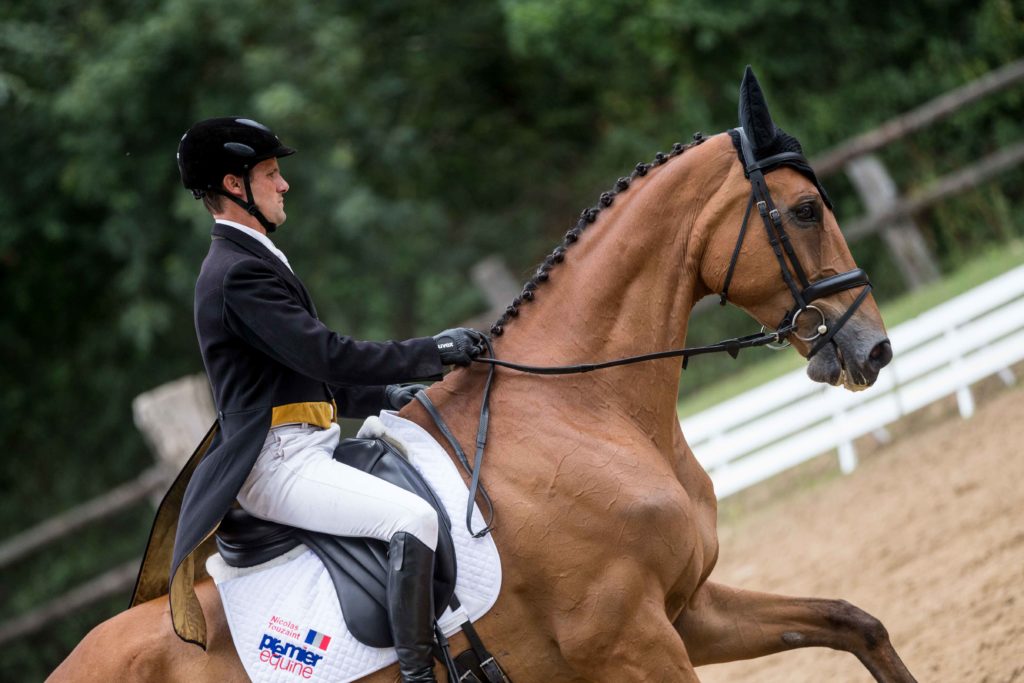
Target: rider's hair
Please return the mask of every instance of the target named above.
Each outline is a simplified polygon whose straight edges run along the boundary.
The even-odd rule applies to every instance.
[[[207,192],[203,195],[202,200],[204,206],[208,212],[214,215],[223,211],[223,205],[224,197],[218,193]]]

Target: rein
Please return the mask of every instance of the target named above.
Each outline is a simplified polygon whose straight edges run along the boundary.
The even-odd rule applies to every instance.
[[[780,343],[793,329],[793,325],[775,331],[758,333],[741,337],[728,339],[709,345],[662,351],[628,357],[597,363],[557,366],[537,366],[522,364],[490,357],[477,357],[473,362],[499,366],[530,374],[545,375],[562,375],[579,374],[614,367],[667,358],[678,357],[683,358],[682,365],[685,370],[689,357],[719,352],[725,352],[735,359],[739,355],[739,350]]]
[[[691,356],[722,352],[728,353],[732,358],[738,357],[739,350],[780,343],[793,329],[793,325],[775,331],[765,332],[724,340],[715,344],[649,353],[597,363],[559,366],[537,366],[522,364],[495,358],[490,340],[486,341],[489,357],[475,357],[472,362],[489,365],[488,373],[484,388],[478,424],[474,462],[470,463],[465,451],[446,423],[438,409],[423,390],[414,394],[414,398],[422,405],[450,446],[460,464],[471,479],[466,514],[466,527],[472,537],[481,538],[492,531],[495,513],[492,501],[480,480],[489,424],[489,401],[495,370],[499,366],[529,374],[544,375],[562,375],[579,374],[608,368],[673,357],[681,357],[684,370]],[[472,520],[475,503],[478,493],[487,507],[484,529],[474,532]]]
[[[782,278],[793,296],[794,304],[774,331],[763,328],[760,333],[725,340],[709,345],[655,352],[596,363],[556,366],[527,365],[495,358],[490,340],[486,340],[488,356],[474,358],[472,362],[489,365],[481,403],[476,441],[475,457],[472,463],[436,407],[423,391],[414,394],[450,445],[459,462],[470,478],[466,515],[466,527],[473,538],[481,538],[492,531],[495,513],[492,501],[480,480],[489,424],[489,400],[496,367],[501,367],[535,375],[571,375],[666,358],[681,357],[684,370],[690,357],[723,352],[735,359],[741,350],[754,347],[784,348],[791,333],[806,342],[815,341],[807,356],[808,360],[829,343],[855,312],[870,293],[871,285],[866,273],[858,268],[810,283],[783,226],[780,213],[772,200],[764,175],[782,165],[792,165],[804,172],[813,172],[803,155],[796,152],[785,152],[757,161],[742,127],[736,129],[741,145],[745,174],[751,184],[752,190],[720,295],[722,305],[726,304],[728,290],[742,247],[752,210],[756,206],[767,233],[769,243],[779,264]],[[858,286],[863,288],[845,312],[830,326],[823,311],[811,302]],[[799,316],[808,310],[814,310],[821,318],[812,335],[800,336],[796,328]],[[474,504],[479,494],[487,508],[484,528],[475,532],[472,527]]]

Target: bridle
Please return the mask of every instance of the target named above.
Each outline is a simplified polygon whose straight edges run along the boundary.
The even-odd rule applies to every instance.
[[[773,201],[765,179],[765,174],[784,165],[789,165],[810,176],[819,189],[824,201],[831,207],[828,198],[803,155],[797,152],[784,152],[759,160],[755,158],[744,128],[733,129],[740,142],[745,174],[751,184],[752,192],[731,258],[719,301],[723,306],[728,300],[728,289],[737,264],[750,217],[752,207],[756,206],[765,228],[769,243],[780,266],[781,275],[793,298],[794,304],[776,328],[785,335],[780,335],[780,342],[790,333],[805,342],[816,341],[807,354],[809,360],[829,343],[865,300],[872,287],[864,270],[857,268],[810,283],[786,232],[780,213]],[[855,287],[864,287],[851,305],[830,328],[823,311],[812,302]],[[802,336],[796,331],[799,316],[810,310],[818,314],[820,321],[813,334]]]
[[[811,358],[830,342],[865,300],[872,287],[867,276],[860,267],[810,283],[786,232],[780,213],[773,201],[764,175],[786,164],[810,176],[818,187],[824,201],[831,205],[806,159],[799,152],[784,152],[759,160],[755,158],[744,130],[736,127],[732,132],[738,135],[746,176],[751,184],[752,190],[720,295],[722,306],[728,301],[728,291],[739,257],[753,207],[757,207],[783,278],[795,302],[774,331],[763,328],[760,333],[725,340],[709,345],[656,352],[596,363],[560,366],[531,366],[495,358],[491,344],[487,339],[488,356],[475,358],[474,362],[489,365],[479,418],[474,462],[470,463],[463,449],[437,409],[422,390],[414,395],[431,417],[471,479],[466,517],[467,528],[473,537],[482,537],[493,529],[494,508],[480,478],[489,422],[489,398],[496,367],[500,366],[530,374],[553,375],[579,374],[607,368],[672,357],[681,357],[684,370],[690,357],[724,351],[735,359],[741,349],[763,346],[784,348],[790,334],[805,342],[815,341],[806,358]],[[812,302],[855,287],[864,287],[849,307],[830,327],[824,312]],[[799,336],[797,322],[809,309],[820,315],[820,322],[812,335]],[[472,517],[478,492],[489,510],[484,528],[476,533],[472,528]]]

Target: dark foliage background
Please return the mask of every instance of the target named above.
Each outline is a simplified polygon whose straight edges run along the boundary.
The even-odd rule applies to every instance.
[[[192,286],[208,241],[209,217],[178,183],[173,151],[187,126],[206,116],[240,113],[266,122],[301,153],[285,161],[291,220],[275,237],[309,285],[327,322],[340,331],[372,339],[431,333],[481,312],[485,302],[468,286],[468,267],[487,254],[500,253],[519,273],[527,273],[585,207],[631,166],[699,130],[715,132],[735,125],[737,83],[746,62],[755,65],[780,124],[800,138],[811,155],[1022,55],[1024,7],[1018,0],[941,0],[891,3],[790,0],[493,0],[268,2],[14,0],[0,5],[0,124],[6,148],[0,158],[0,445],[0,539],[133,477],[152,461],[129,416],[134,395],[202,367],[190,323]],[[144,507],[0,573],[0,612],[10,617],[141,551],[152,510]],[[908,190],[1020,138],[1024,95],[1019,87],[984,102],[882,153],[901,187]],[[945,270],[985,247],[1024,234],[1020,170],[919,216]],[[9,648],[0,668],[2,680],[40,680],[93,624],[121,608],[120,599],[81,613]],[[878,239],[856,244],[857,260],[871,272],[881,299],[900,292],[902,280]],[[693,330],[694,343],[748,329],[730,316],[707,316]],[[848,185],[830,179],[841,219],[862,211]],[[725,369],[689,372],[683,386],[712,382]]]

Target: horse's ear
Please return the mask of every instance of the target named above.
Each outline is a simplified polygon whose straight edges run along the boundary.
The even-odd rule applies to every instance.
[[[764,95],[750,65],[745,68],[744,76],[740,86],[739,109],[739,121],[747,135],[756,157],[759,149],[766,149],[776,136],[776,128],[771,118]]]

